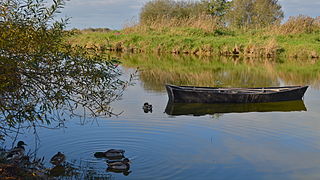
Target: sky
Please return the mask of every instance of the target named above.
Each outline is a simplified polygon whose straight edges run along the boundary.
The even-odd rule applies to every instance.
[[[148,0],[69,0],[66,4],[59,17],[70,17],[68,29],[75,28],[81,29],[88,28],[100,28],[121,29],[124,27],[137,22],[139,13],[141,8]],[[285,20],[290,16],[294,16],[302,14],[314,17],[320,16],[320,0],[278,0],[281,5],[283,10],[285,14]]]

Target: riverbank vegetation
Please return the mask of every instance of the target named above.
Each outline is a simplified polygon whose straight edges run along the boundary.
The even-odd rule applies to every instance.
[[[276,0],[235,0],[231,1],[221,0],[205,0],[198,2],[193,2],[166,0],[154,0],[145,4],[140,13],[140,18],[138,22],[133,23],[126,25],[121,31],[100,32],[75,30],[75,35],[66,40],[73,45],[80,44],[92,49],[119,51],[140,52],[153,52],[183,54],[240,56],[259,57],[265,57],[272,58],[278,56],[282,56],[300,58],[319,58],[320,52],[320,17],[314,18],[302,15],[291,17],[286,21],[282,22],[284,15],[280,5]]]

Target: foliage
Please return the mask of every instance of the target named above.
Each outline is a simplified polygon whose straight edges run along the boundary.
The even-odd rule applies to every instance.
[[[1,34],[0,45],[3,57],[12,57],[19,58],[19,61],[30,61],[38,56],[41,57],[43,53],[47,53],[57,51],[64,35],[63,34],[64,22],[52,22],[54,13],[58,9],[63,5],[63,1],[58,0],[49,8],[43,7],[43,1],[36,2],[32,0],[25,2],[17,0],[5,0],[0,3],[1,10],[0,14],[0,30]]]
[[[280,23],[280,22],[284,15],[280,5],[278,4],[278,0],[233,0],[231,4],[230,10],[227,16],[228,23],[232,26],[238,28],[261,28],[266,27],[269,25]]]
[[[64,29],[66,22],[63,20],[58,22],[53,20],[54,16],[64,4],[64,0],[54,0],[52,6],[46,8],[44,0],[6,0],[0,2],[0,99],[0,112],[1,110],[0,122],[2,133],[7,133],[4,127],[15,128],[17,123],[29,122],[31,128],[43,123],[49,124],[54,120],[59,120],[59,125],[63,123],[65,111],[70,111],[74,115],[78,107],[82,107],[92,115],[114,115],[109,104],[120,96],[126,83],[119,79],[120,71],[114,64],[119,62],[115,60],[102,61],[102,57],[95,52],[88,52],[84,48],[76,46],[72,47],[64,42],[64,38],[69,34]]]
[[[169,20],[172,18],[184,19],[198,16],[202,14],[205,12],[205,8],[202,3],[187,1],[188,2],[183,1],[165,0],[153,0],[148,2],[143,6],[143,7],[140,13],[140,22],[143,24],[147,24],[159,18],[165,18]]]
[[[223,26],[227,25],[228,26],[238,28],[261,28],[266,27],[273,24],[279,24],[284,15],[280,5],[279,6],[278,0],[235,0],[231,1],[225,0],[205,0],[193,2],[187,1],[161,0],[153,0],[146,3],[143,7],[140,14],[140,24],[149,24],[154,22],[160,19],[166,19],[168,22],[172,19],[178,19],[183,20],[210,14],[212,16],[218,19],[218,24]]]
[[[215,17],[218,17],[221,22],[222,22],[224,21],[224,17],[227,13],[230,7],[230,2],[226,0],[202,0],[202,2],[207,9],[208,13]]]

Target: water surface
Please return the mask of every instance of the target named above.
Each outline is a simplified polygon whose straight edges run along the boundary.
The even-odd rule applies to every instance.
[[[93,153],[97,151],[102,151],[112,148],[120,148],[126,151],[126,155],[132,162],[129,175],[110,173],[111,177],[115,179],[262,179],[318,179],[320,175],[320,116],[319,63],[311,62],[299,67],[299,62],[282,63],[278,62],[249,62],[245,60],[235,61],[210,59],[202,60],[192,57],[130,55],[122,57],[124,62],[123,69],[126,75],[131,74],[139,66],[140,71],[134,85],[128,87],[120,100],[111,104],[115,112],[122,112],[121,115],[108,118],[78,118],[74,117],[67,120],[64,128],[54,130],[43,128],[37,128],[37,134],[40,140],[36,155],[45,157],[47,164],[51,156],[60,151],[66,154],[68,162],[76,164],[85,164],[98,172],[105,173],[107,166],[105,160],[94,158]],[[223,105],[212,105],[196,107],[191,106],[176,113],[171,113],[166,109],[168,98],[164,88],[165,83],[181,85],[229,86],[246,87],[250,86],[301,85],[311,85],[307,91],[302,102],[298,101],[261,105],[237,105],[230,107]],[[18,137],[29,144],[28,149],[35,149],[35,137],[33,130],[27,130]],[[144,113],[142,106],[146,101],[153,105],[153,113]]]

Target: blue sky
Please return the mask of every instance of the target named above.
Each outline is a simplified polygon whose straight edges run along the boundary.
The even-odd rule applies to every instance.
[[[113,29],[120,29],[127,25],[137,21],[139,12],[141,8],[148,0],[71,0],[67,2],[67,3],[60,16],[64,16],[71,17],[68,28],[78,28],[80,29],[92,27],[94,28],[101,27],[107,27]],[[306,15],[313,17],[320,16],[320,0],[279,0],[280,5],[281,4],[286,17],[293,16],[301,14]]]

